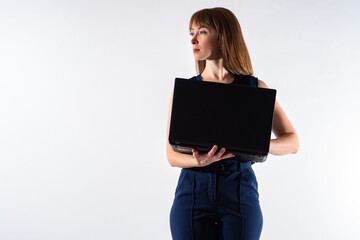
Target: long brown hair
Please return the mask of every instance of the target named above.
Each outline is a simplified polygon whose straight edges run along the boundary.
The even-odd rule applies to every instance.
[[[205,25],[215,30],[218,35],[218,45],[221,49],[224,63],[224,68],[233,74],[254,75],[250,58],[242,33],[240,25],[235,15],[228,9],[220,7],[216,7],[214,8],[208,8],[200,10],[194,13],[190,19],[189,30],[190,32],[193,22],[197,25]],[[205,68],[206,60],[202,60],[200,61],[196,61],[196,68],[197,74],[201,74]]]

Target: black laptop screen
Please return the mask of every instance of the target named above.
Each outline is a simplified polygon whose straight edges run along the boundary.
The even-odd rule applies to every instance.
[[[274,105],[276,90],[272,89],[258,88],[234,84],[227,84],[176,78],[175,81],[170,130],[172,139],[175,143],[194,146],[210,146],[210,148],[214,145],[222,146],[228,149],[237,149],[245,152],[264,153],[268,152],[272,126]]]

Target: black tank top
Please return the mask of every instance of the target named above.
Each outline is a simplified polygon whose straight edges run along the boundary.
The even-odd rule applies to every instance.
[[[235,73],[235,77],[233,82],[229,84],[237,84],[249,86],[256,87],[258,87],[258,78],[254,77],[255,76],[245,75],[236,75]],[[198,75],[193,77],[192,79],[194,79],[202,81],[201,74]]]
[[[239,75],[235,74],[235,77],[232,83],[229,84],[238,84],[247,86],[258,87],[258,78],[248,75]],[[234,161],[238,161],[237,157],[235,155],[235,157],[222,160],[218,162],[215,162],[209,165],[219,164],[221,161],[221,164],[225,164],[229,163],[230,164],[234,162]],[[201,74],[198,75],[191,78],[192,79],[194,79],[202,81]],[[256,162],[252,161],[251,160],[251,164],[253,164]]]

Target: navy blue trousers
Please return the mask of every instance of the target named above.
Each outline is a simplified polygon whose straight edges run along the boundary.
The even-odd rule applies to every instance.
[[[204,167],[184,168],[181,171],[175,192],[175,196],[170,213],[170,227],[173,240],[259,240],[261,234],[263,223],[263,218],[259,202],[258,185],[255,174],[251,166],[251,161],[242,162],[231,159],[224,159]]]

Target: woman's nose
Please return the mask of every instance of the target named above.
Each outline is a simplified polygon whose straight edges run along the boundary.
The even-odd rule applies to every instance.
[[[194,35],[191,40],[191,43],[196,43],[197,42],[197,38],[196,35]]]
[[[197,41],[197,34],[194,34],[191,39],[192,44],[193,43],[196,43]]]

